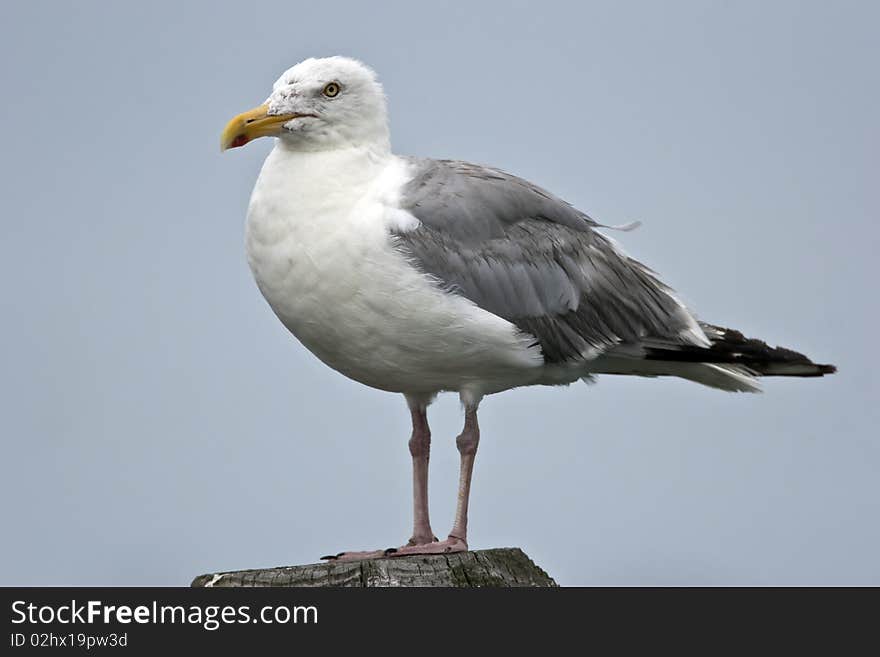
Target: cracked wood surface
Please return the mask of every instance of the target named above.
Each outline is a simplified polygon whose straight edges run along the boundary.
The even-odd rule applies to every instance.
[[[425,555],[346,562],[329,563],[212,573],[198,576],[191,582],[193,587],[478,587],[553,587],[557,584],[519,548],[498,548],[443,555]]]

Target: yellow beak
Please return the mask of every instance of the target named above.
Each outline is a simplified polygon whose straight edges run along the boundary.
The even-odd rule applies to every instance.
[[[242,146],[257,138],[267,136],[276,136],[281,133],[283,124],[292,119],[297,118],[300,114],[267,115],[268,105],[265,104],[238,115],[229,121],[222,133],[220,143],[221,151]]]

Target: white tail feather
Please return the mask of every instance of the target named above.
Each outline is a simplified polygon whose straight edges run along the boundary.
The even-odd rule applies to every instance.
[[[601,356],[588,363],[588,371],[592,374],[612,374],[645,376],[649,377],[662,376],[676,376],[714,388],[732,392],[762,392],[757,379],[746,367],[735,365],[666,361],[610,356]]]

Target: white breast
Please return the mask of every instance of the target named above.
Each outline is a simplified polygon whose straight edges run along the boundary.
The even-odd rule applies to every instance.
[[[253,192],[248,213],[246,244],[249,263],[262,293],[283,323],[305,346],[329,366],[358,381],[380,389],[403,392],[431,392],[472,388],[482,394],[529,383],[538,377],[543,361],[538,350],[508,322],[479,308],[464,298],[446,293],[410,265],[394,247],[389,229],[414,227],[418,220],[396,206],[398,191],[407,178],[404,162],[390,155],[377,155],[361,149],[315,153],[291,152],[279,144],[268,157]]]

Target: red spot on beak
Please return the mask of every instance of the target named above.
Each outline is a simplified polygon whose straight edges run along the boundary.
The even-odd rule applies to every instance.
[[[244,146],[249,140],[244,134],[240,134],[235,137],[231,142],[230,147],[234,148]]]

